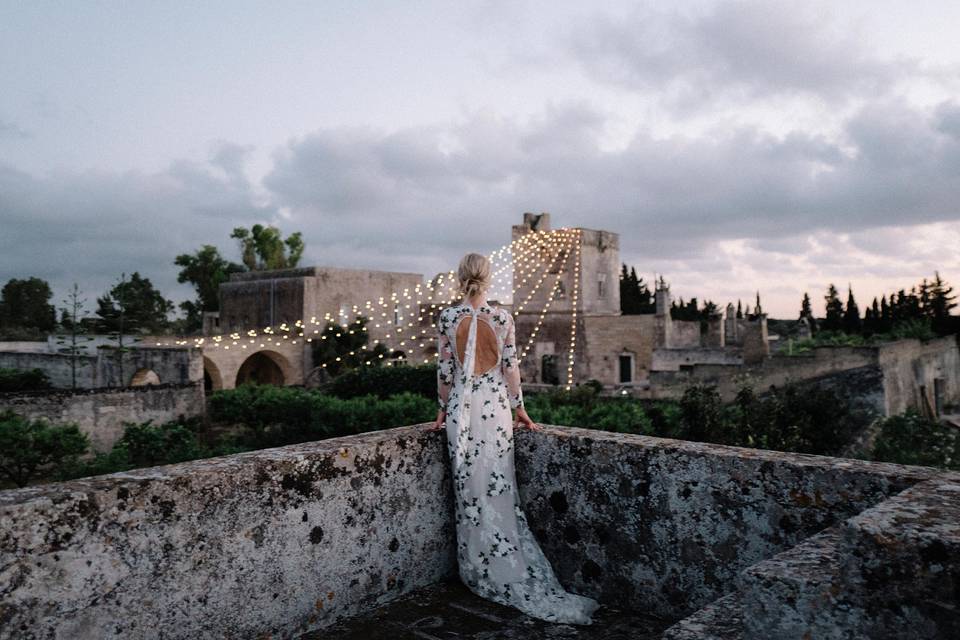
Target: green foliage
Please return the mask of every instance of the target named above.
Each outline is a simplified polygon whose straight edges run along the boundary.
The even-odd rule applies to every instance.
[[[345,326],[335,322],[327,322],[322,333],[314,337],[311,343],[313,363],[315,367],[322,366],[329,375],[336,376],[342,372],[359,367],[365,368],[381,366],[391,354],[390,350],[380,342],[371,349],[366,349],[369,337],[366,327],[369,319],[364,316],[356,316],[355,320]]]
[[[593,384],[582,384],[568,391],[564,389],[552,389],[546,392],[526,395],[524,405],[533,421],[545,423],[648,435],[654,432],[652,420],[639,401],[628,398],[600,398],[597,386]]]
[[[266,226],[257,224],[248,229],[240,227],[234,228],[231,237],[239,241],[243,263],[250,270],[266,270],[292,268],[297,266],[305,248],[301,232],[297,232],[290,235],[284,240],[279,229],[273,226]]]
[[[194,286],[197,297],[195,301],[181,302],[180,307],[186,314],[185,329],[189,331],[201,328],[203,312],[219,311],[219,285],[229,280],[230,273],[242,272],[247,269],[244,265],[231,262],[221,256],[218,249],[212,245],[205,245],[193,254],[179,254],[174,261],[175,265],[181,267],[177,282],[184,283],[188,282]]]
[[[380,400],[373,394],[344,399],[300,388],[250,384],[230,390],[215,391],[210,397],[209,416],[214,421],[242,426],[243,431],[236,442],[254,448],[276,446],[352,434],[432,420],[436,415],[436,400],[410,393],[402,393]]]
[[[62,479],[85,477],[133,469],[205,458],[244,451],[249,449],[223,438],[211,447],[203,444],[199,436],[201,426],[200,419],[176,420],[161,424],[153,424],[152,419],[142,423],[125,423],[123,436],[117,441],[109,452],[98,452],[90,459],[77,462],[64,468],[58,475]]]
[[[56,475],[75,464],[77,458],[89,449],[89,439],[75,424],[53,425],[44,420],[29,420],[10,411],[2,411],[0,415],[0,475],[22,488],[41,474]]]
[[[0,368],[0,392],[15,392],[48,389],[52,386],[46,373],[39,369],[24,370]]]
[[[24,279],[10,279],[4,286],[0,295],[0,330],[10,339],[35,338],[54,330],[56,323],[56,313],[53,305],[49,302],[52,297],[52,292],[49,283],[39,278],[32,277]]]
[[[631,267],[629,272],[624,262],[619,280],[620,292],[621,310],[624,315],[639,314],[653,314],[656,308],[653,294],[642,278],[637,276],[635,267]]]
[[[837,288],[831,283],[828,288],[828,291],[825,297],[825,309],[826,315],[821,327],[824,331],[835,332],[843,331],[843,304],[839,297]]]
[[[960,431],[954,427],[929,420],[912,408],[905,413],[887,418],[880,422],[880,430],[871,456],[874,460],[904,464],[930,466],[960,471]]]
[[[380,398],[384,398],[406,392],[432,400],[437,399],[437,364],[414,365],[381,367],[373,366],[361,366],[346,371],[335,377],[321,388],[321,392],[341,398],[354,398],[360,396],[373,394]]]
[[[136,331],[156,333],[166,330],[169,326],[169,315],[174,307],[172,301],[165,299],[148,278],[142,277],[138,272],[134,272],[128,281],[122,274],[120,281],[105,294],[97,299],[98,308],[96,312],[101,330],[111,333],[131,333]]]

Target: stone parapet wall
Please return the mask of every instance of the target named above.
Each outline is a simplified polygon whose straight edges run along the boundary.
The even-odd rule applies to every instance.
[[[454,575],[455,548],[450,479],[441,437],[409,428],[270,449],[15,490],[0,493],[0,638],[221,638],[288,637],[328,625],[339,617],[358,613],[417,588]]]

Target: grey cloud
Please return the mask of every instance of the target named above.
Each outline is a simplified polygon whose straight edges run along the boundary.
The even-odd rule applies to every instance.
[[[743,2],[720,2],[708,13],[689,17],[678,9],[664,11],[647,4],[639,6],[626,20],[619,21],[609,16],[596,16],[575,29],[570,36],[570,51],[592,77],[629,88],[662,92],[671,97],[675,107],[693,108],[721,96],[749,99],[770,95],[810,95],[829,100],[841,100],[852,96],[884,94],[891,83],[921,69],[916,61],[905,59],[882,60],[861,45],[854,33],[839,29],[829,17],[829,4],[754,0]]]
[[[180,161],[172,164],[166,171],[150,174],[135,172],[81,172],[32,176],[0,164],[0,283],[12,277],[38,276],[50,280],[57,292],[56,303],[74,280],[81,285],[91,303],[124,272],[136,270],[153,281],[168,296],[178,300],[191,295],[187,287],[176,283],[175,255],[197,249],[203,243],[217,244],[229,254],[237,253],[228,236],[234,226],[275,219],[276,209],[254,205],[249,185],[220,177],[210,164]]]
[[[33,137],[32,134],[15,123],[0,119],[0,140],[6,139],[28,139]]]

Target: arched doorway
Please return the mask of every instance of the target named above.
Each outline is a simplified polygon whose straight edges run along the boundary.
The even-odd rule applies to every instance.
[[[285,381],[282,356],[273,352],[261,351],[253,354],[245,360],[238,371],[236,382],[236,386],[249,383],[283,385]]]
[[[130,382],[130,386],[140,386],[160,384],[160,380],[158,374],[152,370],[147,368],[141,368],[135,372]]]
[[[203,357],[204,371],[204,388],[205,392],[223,389],[222,378],[219,369],[214,362],[207,357]]]

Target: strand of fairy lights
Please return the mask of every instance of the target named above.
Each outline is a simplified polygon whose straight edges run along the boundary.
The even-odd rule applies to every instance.
[[[523,260],[529,263],[534,262],[532,269],[528,270],[524,278],[521,279],[521,285],[526,282],[529,277],[537,271],[544,265],[548,267],[541,275],[535,288],[539,288],[540,283],[549,272],[549,267],[552,262],[546,263],[542,260],[543,257],[539,250],[542,246],[549,246],[553,249],[556,249],[556,253],[550,252],[551,258],[555,259],[564,247],[569,248],[570,241],[574,234],[565,230],[558,230],[554,232],[541,232],[555,234],[553,239],[546,242],[538,242],[534,245],[526,252],[526,256],[519,254]],[[318,365],[319,367],[324,368],[343,359],[339,356]],[[361,363],[363,365],[371,365],[374,361],[368,360]],[[422,363],[428,363],[431,358],[423,358]],[[508,262],[501,270],[509,268],[510,264]],[[512,291],[515,294],[520,287],[514,287]],[[430,327],[436,329],[436,323],[432,322]],[[426,344],[421,341],[418,346],[422,348]],[[457,296],[455,295],[449,299],[450,304]],[[379,354],[377,359],[383,359],[383,354]],[[385,366],[392,366],[391,362],[387,361]],[[434,354],[432,358],[437,359],[439,354]],[[427,338],[421,332],[420,338]],[[366,350],[366,346],[362,344],[361,349]],[[559,244],[563,241],[567,243],[564,245]],[[347,355],[354,355],[355,352],[351,352]],[[375,340],[374,344],[379,343],[379,340]],[[554,291],[558,283],[555,282]],[[528,302],[532,294],[527,297]],[[325,340],[325,335],[321,337]],[[402,361],[402,357],[397,359]],[[433,307],[437,305],[430,305]]]
[[[555,297],[561,281],[566,271],[565,269],[566,263],[570,256],[570,247],[569,244],[564,247],[564,254],[562,262],[563,267],[561,267],[556,275],[551,292],[541,310],[535,325],[521,353],[520,360],[523,360],[531,347],[539,331],[545,317]]]
[[[576,339],[578,289],[581,261],[582,231],[578,229],[577,236],[575,257],[573,279],[573,286],[571,300],[571,322],[570,341],[567,372],[567,379],[566,390],[570,390],[573,385],[574,379],[574,363]]]
[[[509,245],[505,245],[498,250],[492,253],[490,257],[497,258],[503,255],[512,253],[517,254],[514,250],[514,244],[520,247],[524,247],[531,244],[530,237],[534,238],[532,249],[528,252],[523,250],[522,254],[527,254],[524,259],[526,264],[531,263],[530,254],[536,255],[539,251],[537,250],[546,244],[549,244],[548,239],[540,236],[545,236],[551,232],[541,232],[539,233],[527,234],[518,241],[513,242]],[[431,283],[426,286],[431,291],[429,299],[434,299],[434,290],[439,287],[445,276],[451,279],[453,278],[453,272],[448,272],[447,274],[443,274],[437,279],[437,288]],[[256,343],[255,337],[257,332],[249,330],[248,335],[250,335],[249,343],[254,344]],[[221,336],[214,336],[212,344],[219,346],[220,341],[224,338]],[[274,331],[272,327],[268,327],[263,332],[268,335],[275,335]],[[299,320],[293,324],[299,329],[303,329],[303,323]],[[289,327],[285,323],[281,323],[280,328],[283,331],[289,331]],[[405,289],[402,296],[410,300],[409,289]],[[401,298],[395,293],[390,296],[391,301],[396,301]],[[230,334],[230,338],[236,340],[240,338],[239,333]],[[333,317],[327,312],[325,319],[332,321]],[[316,315],[310,319],[313,324],[319,324],[316,320]],[[355,331],[348,329],[344,325],[343,330],[351,334]],[[384,298],[380,298],[381,306],[387,306]],[[500,271],[506,270],[510,266],[509,261]],[[372,303],[367,301],[366,307],[372,310]],[[268,337],[265,342],[273,345],[273,340]],[[285,340],[289,338],[288,334],[280,336]],[[415,289],[416,293],[420,292],[419,284]],[[329,362],[341,360],[339,356]],[[225,349],[229,349],[230,345],[223,345]],[[297,335],[301,337],[305,334],[299,332]],[[524,283],[527,277],[529,277],[529,272],[523,280]],[[291,343],[296,345],[296,340],[292,340]],[[448,297],[447,302],[452,301],[452,298]],[[320,337],[326,340],[326,334]],[[248,345],[241,345],[245,350]],[[367,331],[367,327],[363,327],[363,331]],[[356,353],[351,351],[349,355],[353,355]],[[379,358],[383,358],[383,354],[379,354]],[[420,296],[418,294],[417,299],[419,303]],[[357,306],[354,304],[354,310],[357,310]],[[422,315],[417,319],[422,321]],[[314,333],[320,332],[315,328]],[[372,364],[369,360],[365,364]],[[532,271],[536,271],[536,265]],[[311,341],[311,338],[307,338],[307,341]],[[266,346],[263,342],[260,346]],[[366,350],[365,344],[362,349]],[[435,304],[430,306],[435,308]],[[418,346],[424,346],[422,343]],[[412,326],[413,322],[408,325]],[[386,315],[385,311],[382,315]],[[234,345],[238,344],[234,341]],[[324,363],[324,366],[329,363]],[[379,342],[378,339],[375,344]],[[424,362],[428,361],[426,358]]]
[[[240,331],[231,333],[193,339],[194,346],[199,347],[208,344],[219,347],[227,338],[235,347],[243,338]],[[494,259],[510,252],[515,244],[520,241],[513,241],[488,254],[489,258]],[[277,332],[271,325],[261,330],[265,337],[261,347],[268,343],[273,344],[273,336],[277,336]],[[284,322],[276,327],[283,333],[278,335],[285,340],[290,340],[291,325]],[[303,320],[296,320],[292,326],[296,330],[295,337],[304,337],[305,324]],[[249,344],[256,344],[259,335],[256,330],[252,329],[244,332],[248,339]],[[443,281],[445,275],[452,281],[456,274],[451,271],[441,275],[438,284]],[[172,343],[179,346],[187,345],[191,340],[177,340]],[[528,235],[541,235],[550,232],[539,232],[535,234],[527,234],[519,240],[529,242]],[[310,324],[319,326],[316,316],[310,318]],[[392,292],[390,300],[399,300],[397,292]],[[334,320],[329,312],[323,316],[325,320]],[[368,301],[364,304],[367,308],[372,310],[372,301]],[[383,307],[388,306],[382,296],[379,300]],[[435,287],[431,284],[426,284],[427,288],[432,291]],[[418,292],[422,289],[419,283],[414,289]],[[407,299],[409,299],[408,290],[404,290]],[[156,342],[158,346],[170,343]],[[224,348],[229,348],[230,344],[223,344]],[[290,344],[296,344],[296,338]],[[318,329],[313,333],[319,333]]]

